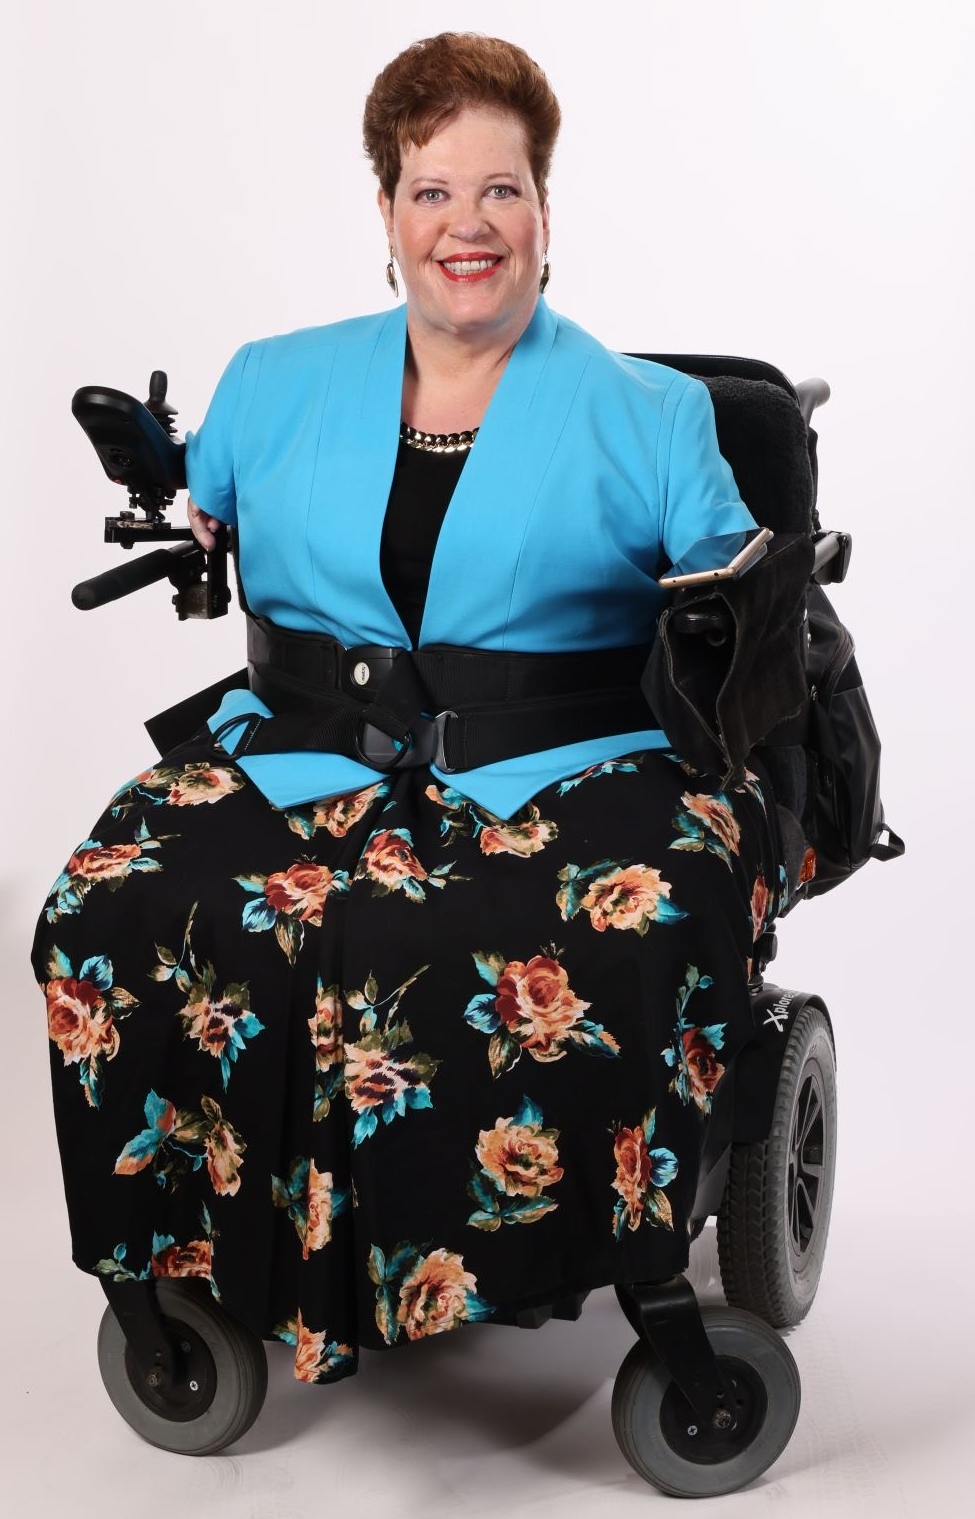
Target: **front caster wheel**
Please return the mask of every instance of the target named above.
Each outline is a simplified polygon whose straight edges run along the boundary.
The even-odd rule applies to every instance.
[[[212,1455],[240,1438],[255,1421],[263,1405],[267,1387],[267,1362],[262,1340],[219,1307],[205,1284],[184,1279],[162,1279],[156,1283],[157,1304],[165,1327],[173,1343],[180,1375],[168,1386],[144,1376],[111,1308],[107,1306],[99,1327],[97,1350],[102,1381],[118,1413],[146,1441],[165,1450],[187,1455]]]
[[[701,1311],[705,1329],[732,1393],[730,1410],[708,1427],[700,1421],[649,1345],[639,1340],[623,1361],[613,1390],[612,1409],[613,1430],[623,1455],[641,1477],[669,1495],[687,1497],[719,1496],[746,1486],[771,1466],[787,1445],[796,1423],[800,1402],[800,1378],[791,1352],[775,1332],[749,1314],[734,1309],[708,1308]]]

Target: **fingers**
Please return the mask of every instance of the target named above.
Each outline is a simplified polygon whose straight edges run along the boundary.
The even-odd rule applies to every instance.
[[[216,546],[215,532],[220,525],[219,520],[213,517],[207,517],[190,497],[188,504],[187,515],[194,538],[207,552],[211,552]]]

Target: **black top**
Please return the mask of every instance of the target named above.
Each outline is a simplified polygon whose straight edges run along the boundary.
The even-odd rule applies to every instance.
[[[467,452],[441,454],[412,448],[401,441],[384,521],[380,551],[380,570],[385,587],[415,646],[418,641],[434,550],[449,503],[467,457]]]

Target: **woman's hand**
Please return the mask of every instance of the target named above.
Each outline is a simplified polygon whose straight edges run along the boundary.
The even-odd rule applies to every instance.
[[[190,497],[186,513],[194,537],[203,549],[210,553],[216,546],[215,532],[221,525],[219,519],[212,517],[207,517]]]

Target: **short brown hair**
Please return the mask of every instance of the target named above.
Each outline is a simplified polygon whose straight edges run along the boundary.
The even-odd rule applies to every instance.
[[[543,201],[547,192],[547,179],[561,119],[559,104],[543,71],[522,49],[504,40],[473,33],[445,33],[413,43],[388,64],[377,77],[367,99],[363,123],[363,144],[384,192],[392,201],[401,171],[401,154],[408,144],[422,148],[449,119],[463,107],[491,107],[517,116],[524,124],[528,156],[536,188]]]

